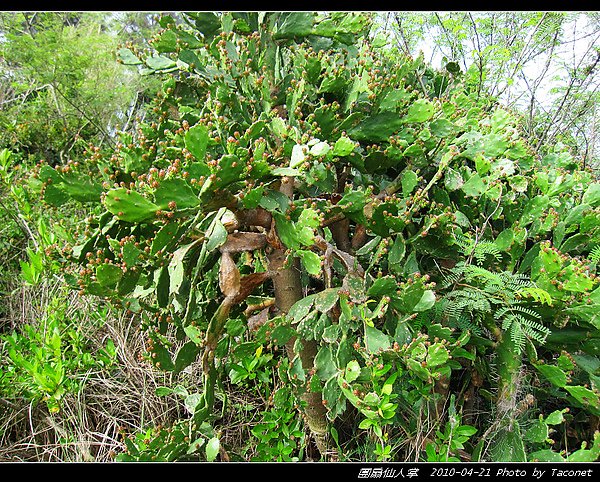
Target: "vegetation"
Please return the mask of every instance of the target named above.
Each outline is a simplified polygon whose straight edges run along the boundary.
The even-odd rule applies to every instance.
[[[450,42],[454,55],[437,70],[412,54],[401,20],[363,13],[209,13],[163,14],[147,48],[130,38],[115,50],[119,63],[161,82],[153,99],[141,107],[146,116],[111,134],[106,130],[115,107],[102,101],[107,116],[92,116],[102,128],[85,133],[81,150],[49,160],[41,157],[46,141],[33,148],[19,133],[0,154],[0,175],[11,205],[3,203],[3,215],[13,223],[9,239],[21,239],[19,266],[24,285],[10,287],[31,297],[36,323],[18,322],[10,304],[0,338],[0,401],[7,410],[0,433],[5,458],[146,461],[596,461],[600,454],[598,379],[600,288],[596,270],[600,259],[600,184],[594,171],[593,144],[565,128],[564,138],[532,121],[537,117],[499,103],[499,57],[479,47],[479,59],[464,71],[457,62],[460,42]],[[22,435],[32,409],[56,439],[40,442],[40,434]],[[89,416],[81,397],[90,397],[97,429],[82,435],[73,422]],[[389,44],[382,27],[405,36],[404,48]],[[524,12],[523,17],[536,30],[547,17]],[[64,153],[75,137],[71,133],[54,149]],[[593,68],[580,86],[580,94],[592,84]],[[2,266],[8,273],[16,271],[15,260]],[[537,49],[549,39],[533,37]],[[15,170],[16,158],[29,161]]]

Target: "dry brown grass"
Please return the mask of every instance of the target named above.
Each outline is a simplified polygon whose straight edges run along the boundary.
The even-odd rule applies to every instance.
[[[37,287],[22,287],[16,279],[3,302],[5,316],[0,320],[0,333],[7,334],[25,324],[41,325],[47,305],[58,296],[68,305],[66,316],[79,316],[75,323],[92,345],[92,352],[103,347],[107,337],[114,341],[118,362],[109,370],[99,370],[75,374],[82,382],[83,389],[76,393],[69,393],[64,397],[59,413],[50,413],[43,402],[37,404],[23,398],[0,396],[3,402],[0,406],[0,461],[90,461],[103,462],[112,460],[115,454],[122,451],[122,433],[129,434],[154,425],[169,425],[180,416],[177,400],[172,397],[158,397],[155,393],[156,387],[169,384],[168,375],[157,371],[140,356],[144,350],[144,336],[139,330],[139,317],[109,309],[103,323],[98,323],[98,316],[93,316],[99,305],[95,299],[78,297],[70,293],[65,294],[59,280],[45,282]]]

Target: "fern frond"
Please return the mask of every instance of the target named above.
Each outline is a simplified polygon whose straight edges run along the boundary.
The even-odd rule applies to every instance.
[[[545,343],[547,337],[551,334],[551,330],[544,326],[540,323],[529,319],[523,318],[521,321],[521,327],[527,337],[536,341],[541,344]]]
[[[473,256],[479,265],[483,264],[488,256],[494,257],[497,261],[501,261],[501,252],[497,246],[493,241],[481,240],[477,241],[468,236],[461,234],[455,234],[454,239],[456,245],[458,245],[464,255],[468,257]]]
[[[506,288],[513,291],[517,291],[522,288],[527,287],[536,287],[535,283],[531,281],[527,274],[519,273],[512,273],[506,271],[499,273],[499,275],[505,284]]]
[[[597,263],[600,262],[600,245],[596,245],[591,251],[589,255],[589,259],[593,262]]]
[[[457,283],[462,279],[464,272],[465,266],[463,262],[459,262],[443,276],[442,282],[440,286],[442,289],[447,288]]]
[[[526,338],[521,323],[517,320],[520,318],[519,315],[514,315],[506,319],[509,323],[507,329],[510,328],[510,337],[513,344],[513,351],[516,353],[521,353],[525,346]]]
[[[476,330],[477,324],[481,323],[487,314],[492,313],[492,307],[484,292],[471,288],[464,288],[452,292],[443,297],[440,304],[442,306],[443,314],[448,320],[450,326],[461,328],[463,330],[468,329],[474,333],[480,333],[479,327]]]
[[[412,325],[414,329],[418,331],[424,326],[429,326],[430,324],[430,320],[428,315],[422,312],[420,312],[412,321]]]
[[[470,282],[479,278],[487,282],[491,281],[495,283],[500,283],[501,279],[497,273],[494,273],[482,267],[473,265],[469,265],[464,267],[464,275],[466,280]]]
[[[477,323],[476,323],[471,319],[463,315],[453,320],[453,322],[449,323],[449,327],[456,328],[463,332],[465,331],[469,331],[475,335],[481,335],[482,333],[480,328]],[[475,320],[480,321],[478,315]]]
[[[471,238],[465,235],[461,234],[454,234],[454,242],[460,247],[463,254],[469,256],[473,253],[469,250],[471,250],[474,243]]]
[[[552,298],[550,294],[546,291],[540,288],[536,287],[524,287],[515,292],[516,296],[526,297],[530,297],[535,301],[541,304],[547,304],[548,306],[552,306]]]
[[[501,260],[501,253],[500,251],[494,242],[486,241],[479,241],[474,247],[473,253],[475,257],[480,265],[484,263],[487,256],[491,256],[495,258],[497,262]]]
[[[497,319],[501,319],[508,314],[513,313],[521,314],[522,315],[526,315],[537,320],[541,320],[540,314],[534,310],[520,305],[513,305],[509,306],[506,306],[499,309],[493,314]]]
[[[505,307],[500,309],[495,312],[495,316],[502,320],[502,328],[505,332],[509,332],[513,346],[513,351],[520,354],[524,348],[526,339],[535,340],[540,344],[544,344],[547,337],[551,332],[548,328],[542,325],[539,321],[541,318],[538,313],[526,307],[515,305],[516,306]]]

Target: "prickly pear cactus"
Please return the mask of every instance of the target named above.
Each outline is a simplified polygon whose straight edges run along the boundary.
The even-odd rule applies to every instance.
[[[288,362],[279,374],[295,391],[302,413],[323,457],[335,458],[329,428],[352,406],[369,422],[360,424],[383,440],[411,425],[418,413],[439,413],[454,380],[487,380],[487,390],[496,391],[495,347],[514,361],[498,383],[505,387],[521,369],[534,364],[563,350],[582,349],[586,356],[596,357],[599,301],[595,267],[584,261],[600,240],[598,183],[559,148],[541,160],[520,135],[516,116],[473,92],[458,71],[436,71],[417,59],[404,57],[373,33],[371,16],[362,13],[290,13],[189,13],[186,25],[176,25],[168,15],[161,20],[162,30],[153,40],[153,56],[124,47],[118,53],[121,62],[166,79],[154,105],[154,116],[133,135],[125,132],[115,152],[90,151],[91,174],[82,166],[42,167],[34,183],[50,205],[84,202],[91,212],[86,224],[56,256],[78,265],[64,275],[73,287],[111,300],[141,317],[147,333],[149,358],[156,367],[179,373],[196,360],[202,364],[203,388],[192,409],[192,427],[214,419],[214,399],[226,361],[240,341],[281,348]],[[575,387],[592,380],[585,370],[560,393],[591,413],[599,412],[597,395],[583,401]],[[523,454],[523,441],[515,431],[502,444],[520,443],[501,452]],[[517,392],[508,392],[509,419],[518,417]],[[564,345],[561,330],[579,334],[582,344]]]

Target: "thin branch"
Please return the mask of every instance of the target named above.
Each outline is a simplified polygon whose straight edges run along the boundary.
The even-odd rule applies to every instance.
[[[516,74],[517,70],[522,67],[525,54],[535,34],[548,14],[548,12],[545,12],[530,34],[525,45],[521,50],[520,54],[515,63],[512,71],[508,78],[513,78]],[[508,83],[503,89],[499,90],[496,96],[501,96],[508,87]],[[493,94],[495,88],[494,86],[491,93]]]
[[[398,23],[398,31],[403,41],[406,54],[410,57],[411,55],[407,40],[404,35],[404,32],[401,25],[401,21],[397,13],[395,15],[396,22]],[[421,76],[417,69],[415,73],[424,93],[427,93],[427,90]],[[397,37],[396,29],[394,29],[395,36]]]
[[[547,125],[542,135],[535,146],[537,151],[545,141],[550,131],[554,126],[559,115],[570,97],[571,92],[575,86],[578,79],[577,78],[576,71],[580,66],[589,50],[590,52],[591,47],[590,45],[587,52],[582,57],[573,74],[562,99],[552,118]],[[583,83],[591,74],[600,61],[600,54],[598,54],[597,58],[588,71],[585,78],[580,82]]]
[[[475,36],[476,42],[477,51],[478,59],[479,77],[479,81],[477,91],[477,98],[479,99],[481,92],[483,81],[483,59],[481,51],[481,48],[478,31],[475,22],[471,13],[469,11],[468,15],[472,25]]]

